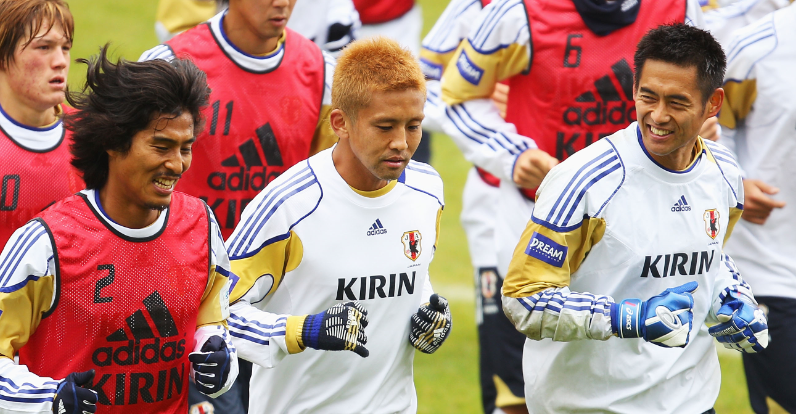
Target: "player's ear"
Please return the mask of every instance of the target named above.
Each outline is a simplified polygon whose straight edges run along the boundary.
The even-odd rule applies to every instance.
[[[722,106],[725,94],[723,88],[717,88],[708,100],[706,104],[707,118],[717,115],[720,110]]]
[[[330,124],[332,129],[339,138],[344,139],[348,139],[349,135],[350,120],[345,115],[341,109],[337,108],[332,110],[329,117],[330,119]]]

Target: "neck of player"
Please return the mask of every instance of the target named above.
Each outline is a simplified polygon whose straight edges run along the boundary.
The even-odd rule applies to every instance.
[[[281,30],[276,36],[267,36],[257,32],[254,28],[251,28],[249,22],[241,15],[241,11],[230,9],[224,17],[223,22],[223,29],[228,39],[233,45],[247,54],[255,56],[264,56],[274,51],[277,47],[282,34]]]
[[[658,155],[651,152],[649,153],[655,161],[666,168],[675,171],[682,171],[687,169],[694,161],[698,154],[696,145],[697,137],[693,138],[695,139],[688,141],[691,143],[685,145],[666,155]]]
[[[376,177],[368,168],[366,168],[353,152],[349,144],[348,139],[341,138],[335,147],[332,155],[334,166],[342,178],[349,186],[361,191],[376,191],[386,186],[390,181]]]
[[[45,127],[54,123],[58,117],[58,112],[54,106],[46,106],[42,109],[32,107],[16,97],[13,93],[9,93],[8,88],[2,87],[7,85],[2,85],[0,88],[0,106],[5,113],[13,120],[23,125],[36,128]]]
[[[155,222],[159,216],[160,211],[144,206],[125,196],[126,192],[113,180],[109,177],[108,181],[104,187],[99,190],[99,198],[103,209],[110,219],[122,226],[133,229],[138,229],[147,227]]]

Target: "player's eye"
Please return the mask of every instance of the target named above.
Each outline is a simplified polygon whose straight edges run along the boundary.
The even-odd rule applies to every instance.
[[[408,126],[408,128],[410,131],[416,131],[420,129],[422,127],[419,125],[412,125]]]
[[[377,129],[378,128],[383,131],[388,131],[392,129],[392,126],[385,126],[377,125]]]
[[[158,150],[163,152],[168,151],[168,147],[160,146],[155,146],[154,148]]]

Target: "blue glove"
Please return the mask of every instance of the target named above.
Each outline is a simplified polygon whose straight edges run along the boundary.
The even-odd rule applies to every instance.
[[[302,326],[302,341],[304,345],[313,349],[338,351],[343,350],[350,350],[364,358],[368,356],[370,352],[363,346],[368,342],[364,330],[368,326],[367,310],[357,302],[347,302],[338,304],[321,313],[307,316]]]
[[[641,338],[656,345],[669,348],[674,347],[684,347],[688,344],[692,325],[694,300],[692,294],[698,289],[698,283],[694,281],[676,287],[670,288],[646,301],[642,301],[638,299],[626,299],[619,303],[611,303],[611,323],[613,332],[621,338]]]
[[[188,358],[192,365],[195,372],[195,381],[198,390],[206,395],[211,395],[221,391],[227,381],[229,374],[231,365],[230,361],[231,357],[230,352],[223,338],[217,335],[214,335],[207,339],[199,352],[194,352],[190,353]]]
[[[96,372],[92,369],[84,372],[70,374],[59,384],[52,406],[52,412],[55,414],[80,414],[95,413],[98,399],[97,393],[93,390],[82,387],[91,384]]]
[[[433,294],[430,298],[429,302],[422,305],[417,312],[411,317],[411,328],[409,338],[411,344],[417,349],[425,353],[430,354],[436,351],[449,335],[452,324],[450,309],[447,300],[437,294]]]
[[[728,349],[734,349],[746,353],[757,353],[767,347],[769,339],[767,321],[763,311],[757,306],[741,295],[736,292],[730,292],[725,298],[720,308],[716,314],[719,324],[709,328],[709,333],[713,336]]]

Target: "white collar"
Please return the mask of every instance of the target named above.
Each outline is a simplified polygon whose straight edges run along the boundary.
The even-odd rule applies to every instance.
[[[278,49],[274,52],[265,56],[254,56],[246,53],[239,49],[229,41],[223,29],[223,20],[227,12],[227,8],[210,19],[208,21],[209,26],[211,33],[219,45],[225,53],[232,61],[245,70],[257,73],[264,73],[269,72],[277,68],[280,64],[284,56],[285,50],[285,46],[284,41],[280,43]]]
[[[53,124],[49,126],[41,128],[33,127],[21,124],[13,119],[0,106],[0,129],[13,141],[25,149],[35,152],[46,152],[57,148],[60,144],[64,136],[63,122],[60,118]]]
[[[164,209],[156,220],[150,225],[144,228],[138,229],[133,229],[122,226],[111,219],[104,210],[99,202],[96,190],[85,189],[80,192],[85,195],[86,200],[89,202],[90,206],[97,214],[103,222],[117,232],[127,237],[135,239],[141,239],[153,237],[163,230],[167,223],[168,209]]]

